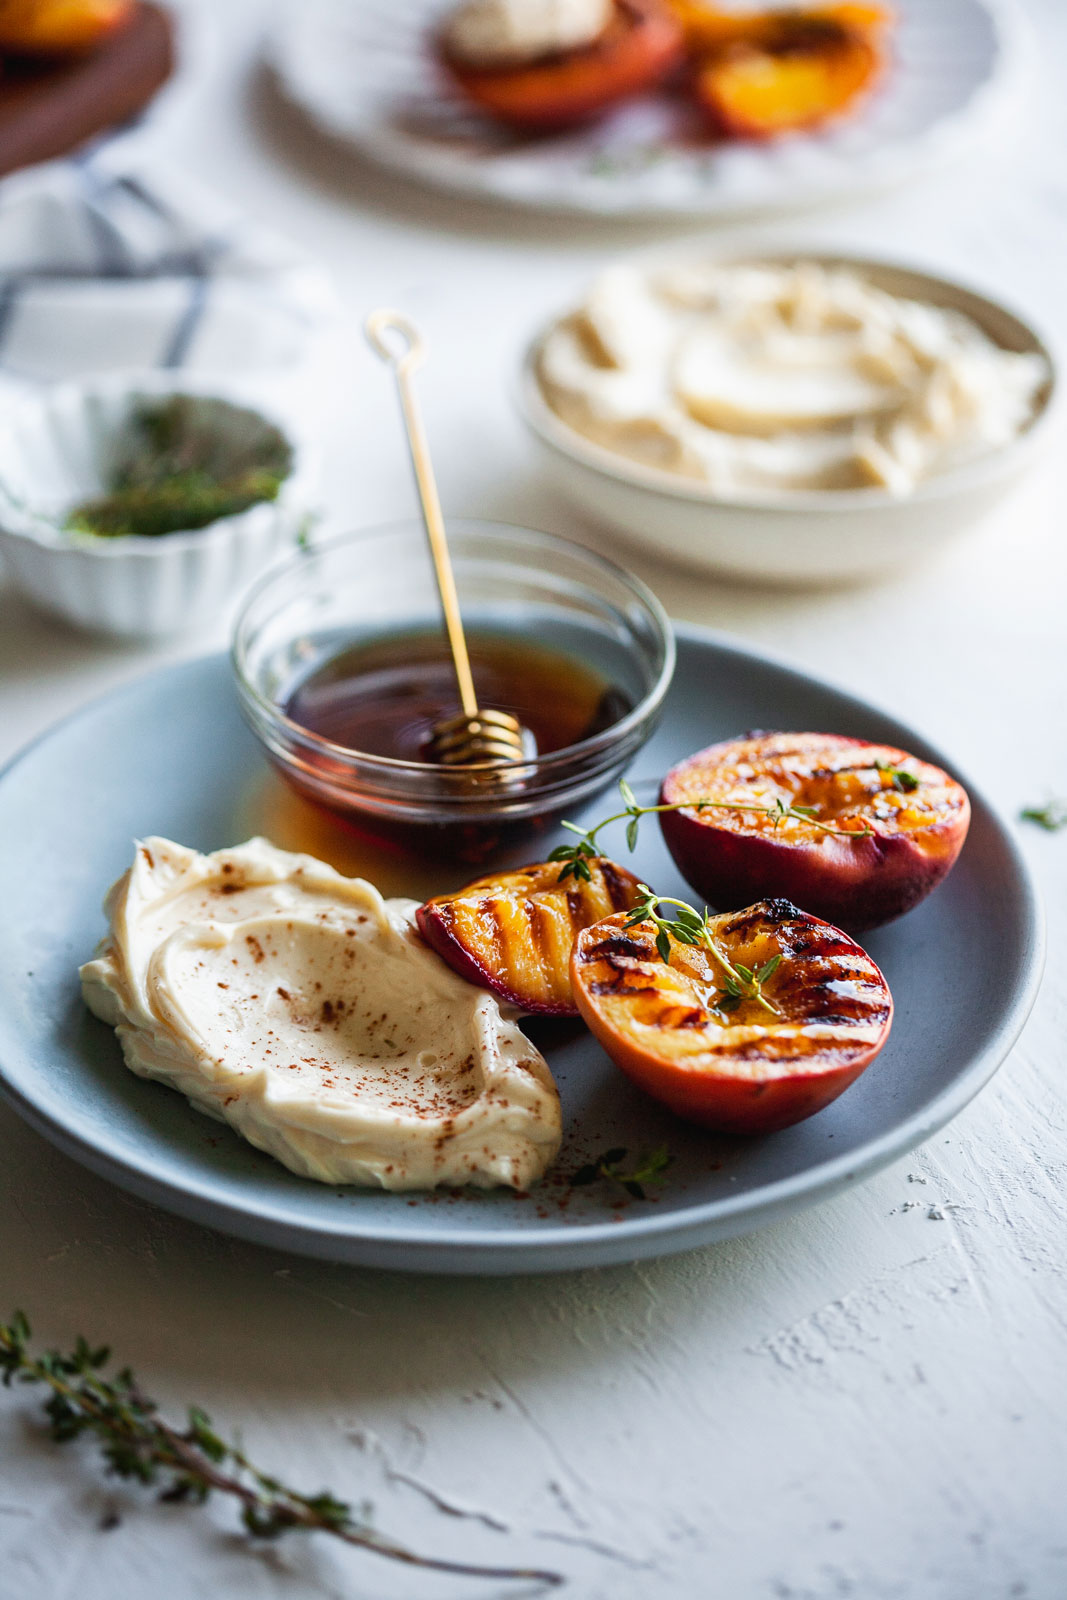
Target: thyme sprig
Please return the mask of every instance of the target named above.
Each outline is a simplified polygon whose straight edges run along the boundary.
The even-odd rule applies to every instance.
[[[891,779],[891,786],[900,792],[911,793],[917,790],[920,785],[920,779],[913,773],[904,768],[896,766],[889,762],[875,761],[874,766],[875,770]]]
[[[216,1490],[238,1501],[245,1530],[258,1539],[273,1539],[291,1531],[326,1532],[351,1545],[412,1566],[471,1577],[533,1581],[555,1586],[564,1580],[557,1572],[526,1568],[490,1567],[418,1554],[373,1530],[370,1506],[355,1508],[326,1490],[310,1495],[291,1489],[253,1464],[239,1446],[222,1439],[201,1407],[190,1406],[184,1429],[167,1422],[159,1415],[157,1403],[145,1394],[128,1367],[107,1375],[112,1356],[107,1346],[93,1347],[81,1335],[69,1355],[53,1349],[34,1354],[30,1351],[31,1328],[23,1312],[16,1311],[8,1324],[0,1324],[0,1371],[5,1388],[17,1383],[44,1385],[50,1392],[44,1404],[52,1440],[63,1443],[87,1434],[97,1438],[110,1473],[159,1488],[161,1501],[201,1504]]]
[[[1020,812],[1020,819],[1034,823],[1049,832],[1056,832],[1067,827],[1067,799],[1053,798],[1042,807],[1033,806],[1023,808]]]
[[[783,822],[791,819],[803,821],[820,832],[855,840],[873,836],[874,830],[865,824],[862,829],[849,829],[822,822],[815,815],[816,808],[789,804],[778,798],[768,804],[710,800],[699,798],[673,803],[640,805],[629,785],[624,778],[618,785],[625,808],[602,820],[588,830],[566,820],[560,825],[578,837],[575,844],[560,844],[549,853],[548,860],[561,863],[559,882],[571,877],[587,881],[591,878],[589,862],[601,853],[598,843],[599,834],[611,824],[627,819],[626,840],[628,850],[633,853],[638,841],[640,821],[644,816],[686,809],[700,811],[711,809],[763,815],[770,818],[775,832]]]
[[[629,929],[650,921],[656,928],[656,948],[663,961],[669,965],[673,941],[690,946],[702,946],[710,952],[723,971],[722,989],[713,1002],[713,1009],[725,1014],[733,1012],[746,1000],[752,1000],[773,1015],[781,1016],[781,1010],[762,993],[763,985],[779,967],[782,957],[777,952],[757,969],[731,962],[712,935],[710,915],[706,907],[702,915],[685,902],[671,897],[658,896],[643,883],[638,887],[643,898],[632,909],[623,927]],[[660,916],[659,907],[664,905],[676,906],[678,913],[674,919]]]
[[[614,1147],[580,1168],[570,1179],[571,1187],[586,1186],[602,1178],[620,1184],[627,1193],[639,1200],[647,1200],[646,1185],[662,1182],[667,1168],[671,1165],[673,1158],[665,1144],[638,1155],[633,1170],[622,1171],[622,1164],[630,1154],[626,1147]]]

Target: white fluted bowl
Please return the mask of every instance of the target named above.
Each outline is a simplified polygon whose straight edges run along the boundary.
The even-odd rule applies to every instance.
[[[4,567],[18,588],[39,606],[85,628],[126,636],[155,636],[202,629],[228,609],[275,557],[293,545],[313,506],[314,475],[306,447],[296,438],[290,420],[233,385],[202,376],[150,373],[142,375],[64,383],[36,393],[6,394],[0,402],[0,546]],[[292,467],[276,498],[194,530],[155,536],[98,537],[63,530],[62,521],[73,506],[104,491],[116,442],[140,402],[191,393],[226,401],[281,429],[293,449]]]

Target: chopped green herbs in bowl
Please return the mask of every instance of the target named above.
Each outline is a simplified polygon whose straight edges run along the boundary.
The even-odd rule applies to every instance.
[[[134,413],[119,447],[108,491],[79,503],[69,513],[65,526],[71,531],[103,537],[156,537],[176,532],[196,530],[262,502],[275,500],[292,466],[293,450],[281,430],[254,412],[212,397],[173,395],[163,400],[142,404]]]
[[[313,520],[313,478],[305,445],[286,416],[237,383],[161,372],[72,382],[0,399],[0,547],[9,575],[33,602],[82,626],[122,635],[159,635],[201,628],[230,609],[248,584],[278,555],[294,547]]]

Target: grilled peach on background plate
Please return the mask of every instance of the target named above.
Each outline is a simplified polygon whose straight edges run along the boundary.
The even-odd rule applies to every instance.
[[[438,49],[443,63],[466,95],[496,119],[528,131],[550,131],[578,124],[657,84],[683,58],[682,30],[662,0],[613,0],[613,14],[604,32],[589,44],[512,65],[477,65],[461,59],[449,47],[447,26]]]
[[[740,7],[732,5],[725,9],[710,0],[669,0],[671,10],[683,28],[687,47],[694,55],[707,59],[735,46],[747,46],[763,49],[780,49],[814,35],[815,28],[829,24],[870,36],[884,36],[893,22],[893,10],[875,0],[823,0],[804,5],[781,4],[769,6]]]
[[[710,919],[707,927],[716,951],[670,940],[669,963],[657,948],[657,928],[651,921],[628,927],[626,914],[613,916],[578,934],[571,965],[572,986],[580,1014],[613,1062],[645,1091],[683,1117],[720,1132],[752,1135],[776,1131],[813,1115],[841,1094],[872,1061],[888,1038],[894,1005],[879,968],[857,944],[837,929],[778,898]],[[734,968],[754,972],[774,968],[759,987],[764,1000],[731,996],[724,986],[728,971],[720,955]]]
[[[418,909],[415,920],[424,939],[458,974],[529,1013],[572,1017],[577,1011],[570,985],[570,959],[578,931],[618,911],[628,911],[641,898],[636,877],[605,857],[588,859],[589,879],[568,878],[561,883],[559,862],[539,863],[517,870],[480,878],[454,894],[433,897]]]
[[[786,896],[813,914],[853,933],[886,923],[919,903],[946,875],[958,857],[968,830],[971,809],[964,788],[939,768],[895,748],[837,735],[814,733],[759,733],[711,746],[674,766],[663,781],[660,799],[665,805],[692,800],[691,806],[661,814],[661,828],[671,854],[687,882],[717,910],[735,909],[763,897]],[[719,803],[701,811],[699,800]]]
[[[892,16],[885,7],[849,0],[827,4],[750,12],[722,11],[699,0],[676,0],[676,9],[685,27],[688,47],[699,58],[694,79],[695,94],[720,131],[734,137],[765,140],[817,128],[848,111],[878,82],[889,57],[885,39]]]
[[[126,20],[134,12],[133,0],[0,0],[0,48],[19,53],[50,55],[89,50]]]

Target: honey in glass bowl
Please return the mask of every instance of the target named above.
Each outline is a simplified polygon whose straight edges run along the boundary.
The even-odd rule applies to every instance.
[[[432,762],[434,727],[461,711],[451,654],[440,630],[399,634],[352,644],[324,660],[297,683],[284,704],[285,714],[294,722],[334,744],[375,755],[409,761]],[[561,750],[606,731],[633,708],[631,696],[578,657],[520,637],[467,630],[468,651],[479,706],[511,713],[532,736],[538,754]]]
[[[362,833],[415,853],[487,864],[533,845],[530,839],[602,792],[620,776],[655,726],[674,667],[674,645],[669,623],[653,596],[635,578],[578,545],[530,530],[467,522],[450,522],[449,537],[479,706],[511,712],[536,739],[536,753],[503,769],[448,767],[429,759],[431,729],[460,708],[421,524],[413,522],[330,540],[274,570],[249,596],[236,626],[233,659],[241,708],[274,765],[299,792]]]

